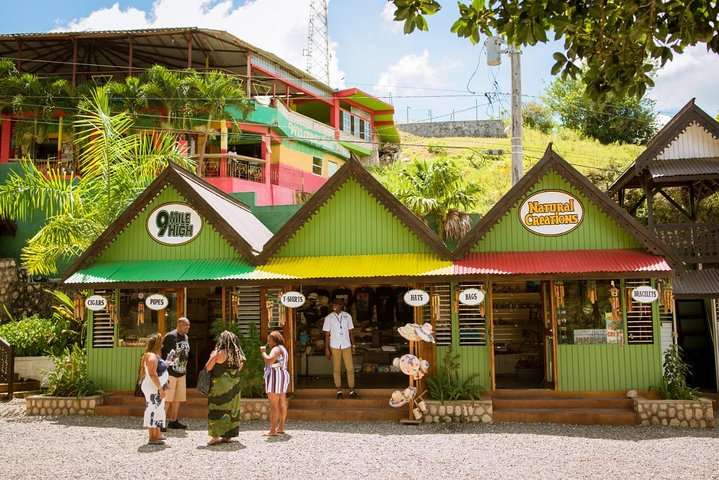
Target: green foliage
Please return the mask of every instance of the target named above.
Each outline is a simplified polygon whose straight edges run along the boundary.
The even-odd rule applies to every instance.
[[[606,103],[600,103],[588,97],[584,86],[576,80],[558,78],[546,89],[543,99],[549,109],[559,115],[565,127],[574,130],[587,137],[595,139],[605,145],[616,142],[643,145],[656,135],[657,129],[654,109],[655,101],[648,99],[638,100],[632,97],[622,98],[607,94]]]
[[[445,145],[441,143],[432,142],[428,142],[427,148],[427,152],[433,154],[447,155],[446,154],[447,152],[446,145]]]
[[[522,109],[522,117],[524,126],[538,130],[546,135],[551,134],[555,127],[555,123],[552,117],[552,111],[544,105],[536,102],[528,102]]]
[[[260,349],[261,341],[257,325],[253,322],[249,322],[249,330],[247,335],[243,334],[236,323],[232,322],[226,322],[221,319],[217,319],[212,323],[211,332],[214,338],[218,338],[219,334],[224,330],[228,330],[236,335],[246,357],[246,362],[240,374],[240,380],[242,388],[242,395],[246,398],[261,398],[265,395],[264,380],[264,362],[261,355]]]
[[[14,346],[16,356],[40,356],[50,354],[54,326],[52,321],[48,319],[44,319],[37,316],[33,316],[0,325],[0,337],[4,338],[7,342]]]
[[[697,389],[689,387],[686,382],[686,378],[690,373],[689,367],[682,357],[681,347],[675,345],[665,353],[663,366],[664,372],[660,385],[656,387],[663,399],[682,400],[691,400],[697,397]]]
[[[475,44],[480,41],[480,34],[488,36],[497,35],[505,37],[510,45],[527,46],[549,42],[551,33],[554,40],[564,39],[563,50],[554,54],[553,75],[561,74],[563,78],[582,78],[588,97],[600,101],[605,101],[608,94],[641,98],[649,87],[654,85],[651,74],[657,65],[662,66],[689,46],[704,43],[709,51],[719,53],[719,37],[716,33],[717,8],[715,2],[709,0],[646,2],[642,0],[624,0],[620,2],[568,2],[564,0],[520,1],[473,0],[467,3],[458,1],[459,17],[451,27],[451,31]],[[405,33],[429,28],[424,17],[435,14],[441,7],[439,2],[423,0],[391,0],[397,8],[394,19],[404,23]]]
[[[73,345],[71,349],[67,349],[58,356],[53,357],[53,361],[55,365],[55,371],[49,374],[48,379],[48,389],[46,393],[51,396],[64,397],[75,397],[80,398],[89,395],[102,394],[102,391],[99,386],[88,377],[86,360],[86,351],[77,345]]]
[[[473,375],[463,380],[459,380],[459,354],[455,354],[450,346],[443,357],[441,365],[436,376],[428,377],[427,383],[432,399],[443,402],[457,400],[479,400],[481,387],[473,383],[475,379],[479,375]]]

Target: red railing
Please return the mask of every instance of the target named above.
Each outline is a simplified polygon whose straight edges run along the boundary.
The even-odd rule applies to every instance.
[[[278,164],[271,164],[271,184],[286,187],[300,192],[304,191],[304,176],[302,171],[289,167]]]

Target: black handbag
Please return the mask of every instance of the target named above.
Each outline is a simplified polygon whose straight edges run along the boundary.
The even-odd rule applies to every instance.
[[[135,397],[144,397],[144,394],[141,387],[141,383],[137,383],[135,387],[134,394]]]
[[[134,392],[134,397],[145,397],[141,387],[144,376],[143,365],[144,353],[140,360],[140,363],[138,371],[137,379]]]
[[[212,383],[211,375],[210,372],[203,368],[199,373],[197,381],[197,385],[196,387],[199,392],[204,395],[209,395]]]

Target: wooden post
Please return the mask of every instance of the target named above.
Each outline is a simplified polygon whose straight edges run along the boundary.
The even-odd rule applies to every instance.
[[[228,150],[228,140],[227,127],[227,123],[224,119],[220,121],[221,130],[220,141],[220,153],[226,154]],[[227,157],[220,157],[219,172],[219,177],[223,178],[228,176],[228,161]]]

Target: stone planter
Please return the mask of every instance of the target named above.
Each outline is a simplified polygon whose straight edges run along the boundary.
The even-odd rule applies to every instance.
[[[666,425],[680,427],[700,428],[715,427],[716,423],[713,410],[712,400],[705,398],[700,398],[693,400],[663,400],[647,399],[640,396],[634,398],[634,409],[638,416],[641,425]]]
[[[54,397],[42,395],[26,396],[26,415],[49,415],[53,416],[64,415],[94,415],[95,407],[104,403],[104,395],[99,395],[89,396],[81,398],[71,397]]]
[[[427,411],[423,413],[422,420],[425,423],[454,423],[461,422],[484,423],[492,423],[493,419],[493,412],[491,400],[463,400],[461,401],[449,401],[444,403],[437,401],[425,401],[427,407]]]
[[[242,420],[260,420],[269,421],[269,403],[267,399],[259,398],[252,398],[248,399],[240,399],[240,416]]]
[[[15,357],[14,368],[15,373],[22,379],[31,380],[36,380],[40,382],[42,387],[47,387],[47,383],[46,379],[49,373],[56,369],[51,357],[47,356],[35,356],[33,357]]]

